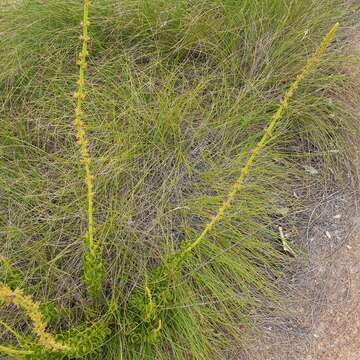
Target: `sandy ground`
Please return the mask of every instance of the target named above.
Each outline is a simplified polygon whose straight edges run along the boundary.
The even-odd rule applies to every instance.
[[[268,309],[258,316],[257,327],[262,329],[262,333],[249,339],[250,344],[244,353],[238,354],[237,360],[360,360],[360,218],[360,213],[354,200],[355,194],[346,191],[329,193],[309,212],[308,225],[304,232],[304,243],[308,244],[309,257],[305,260],[300,258],[292,274],[290,274],[286,284],[287,292],[282,300],[281,306],[274,308],[270,316]]]
[[[360,215],[357,215],[354,231],[342,248],[331,257],[330,261],[324,269],[328,274],[325,286],[325,292],[327,296],[327,302],[320,316],[317,326],[313,334],[315,338],[313,342],[309,359],[324,360],[338,359],[339,360],[360,360]],[[360,36],[356,36],[353,42],[353,48],[355,55],[360,57]],[[350,70],[351,74],[360,78],[360,67],[355,67]],[[358,101],[359,113],[360,119],[360,95],[356,96]],[[357,156],[357,160],[360,170],[360,150]],[[358,213],[357,209],[353,208],[353,214]]]
[[[279,308],[275,308],[270,316],[268,310],[258,316],[258,326],[263,332],[250,338],[246,351],[237,355],[236,359],[240,360],[360,360],[360,226],[359,189],[349,188],[341,191],[325,192],[321,200],[309,211],[307,228],[304,230],[303,241],[309,256],[304,263],[300,260],[292,275],[287,280],[287,294]],[[360,125],[360,68],[359,63],[345,70],[353,77],[359,79],[359,93],[349,96],[349,107],[358,111]],[[350,41],[350,52],[360,59],[360,34]],[[355,156],[359,165],[358,173],[360,174],[360,150]],[[356,147],[360,149],[360,140]]]
[[[317,328],[315,328],[313,334],[314,338],[310,354],[306,359],[331,360],[329,359],[350,360],[356,360],[360,359],[360,236],[357,234],[352,237],[348,243],[331,258],[331,263],[325,270],[329,272],[325,289],[327,297],[327,302],[320,316]]]

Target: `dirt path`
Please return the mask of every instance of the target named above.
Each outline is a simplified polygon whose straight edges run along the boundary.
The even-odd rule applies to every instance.
[[[313,330],[313,335],[314,339],[311,345],[309,359],[324,360],[330,360],[334,359],[343,360],[360,360],[360,215],[358,215],[353,233],[341,248],[331,256],[323,270],[327,272],[326,281],[324,289],[327,299],[316,326]],[[356,56],[360,56],[360,36],[356,36],[353,42],[353,50]],[[352,76],[356,76],[360,78],[360,68],[355,66],[349,70]],[[360,89],[359,94],[354,96],[358,102],[357,107],[360,103]],[[357,155],[358,162],[360,170],[360,151]],[[358,213],[357,209],[353,209],[353,214]],[[359,108],[359,119],[360,117],[360,106]]]
[[[360,360],[360,236],[355,234],[346,245],[331,257],[331,263],[325,269],[329,272],[327,283],[324,289],[327,295],[326,304],[320,316],[318,323],[318,327],[314,329],[313,335],[314,339],[308,359],[325,360],[337,359],[340,360]]]
[[[292,276],[287,279],[287,293],[281,306],[273,310],[270,316],[268,310],[258,316],[256,325],[262,332],[249,339],[247,350],[237,355],[236,359],[247,360],[360,360],[360,224],[359,194],[358,189],[340,191],[325,191],[319,202],[309,211],[307,227],[304,232],[304,245],[307,249],[309,257],[306,262],[300,261]],[[358,81],[358,94],[343,95],[352,111],[358,108],[360,127],[360,67],[358,63],[345,71]],[[351,52],[360,58],[360,34],[351,41]],[[358,170],[358,177],[360,180],[360,149],[357,156]]]
[[[298,270],[294,270],[293,276],[287,279],[286,287],[288,291],[281,306],[273,310],[271,317],[268,313],[259,316],[257,327],[262,328],[262,333],[250,340],[251,345],[247,350],[246,354],[242,353],[237,359],[246,360],[360,360],[360,214],[354,199],[355,195],[345,191],[327,194],[309,213],[308,226],[304,233],[304,242],[308,244],[309,257],[306,262],[299,259]]]

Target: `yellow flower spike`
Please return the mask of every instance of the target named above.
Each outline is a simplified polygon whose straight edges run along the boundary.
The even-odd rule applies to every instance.
[[[103,269],[99,248],[94,241],[93,198],[94,200],[93,181],[93,177],[90,168],[90,158],[87,146],[88,146],[86,137],[85,126],[82,120],[82,103],[85,98],[85,70],[87,66],[86,59],[88,55],[88,42],[90,38],[88,34],[89,20],[89,12],[90,0],[83,0],[83,18],[80,24],[82,28],[82,34],[80,38],[82,41],[82,46],[77,63],[79,66],[79,77],[77,81],[77,90],[74,125],[75,125],[77,143],[80,145],[81,161],[85,174],[84,181],[87,191],[87,231],[84,240],[85,253],[84,258],[84,277],[89,293],[92,297],[97,297],[101,289]]]
[[[18,307],[24,310],[27,315],[29,316],[33,323],[33,330],[34,334],[38,337],[39,344],[48,349],[52,351],[58,352],[62,351],[63,352],[68,351],[71,349],[69,346],[56,341],[52,335],[46,332],[46,327],[47,325],[39,309],[39,304],[32,300],[31,296],[23,295],[22,289],[16,289],[13,291],[3,283],[0,283],[0,300],[7,304],[14,304]],[[13,348],[1,347],[0,351],[14,351],[18,352],[21,350],[11,349]]]
[[[299,75],[297,75],[296,80],[291,85],[289,89],[285,94],[275,114],[273,115],[269,124],[264,130],[264,134],[252,152],[246,163],[241,170],[238,178],[231,188],[231,189],[222,205],[219,208],[216,214],[209,223],[206,224],[201,234],[187,247],[180,253],[180,259],[190,252],[203,241],[206,236],[222,218],[225,212],[231,205],[239,191],[242,189],[245,178],[259,153],[265,146],[266,141],[271,138],[273,130],[287,108],[290,100],[300,84],[310,73],[318,63],[334,36],[340,24],[336,23],[324,37],[322,41],[312,57],[309,59]]]

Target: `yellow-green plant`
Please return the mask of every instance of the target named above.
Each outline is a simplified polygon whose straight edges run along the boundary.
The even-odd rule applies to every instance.
[[[264,129],[264,133],[244,165],[240,171],[240,175],[236,181],[232,186],[223,203],[219,208],[215,216],[205,225],[204,229],[195,241],[184,247],[180,253],[170,258],[167,264],[157,269],[154,276],[155,280],[153,283],[154,289],[150,291],[150,286],[146,279],[145,286],[145,305],[143,306],[146,310],[151,309],[151,311],[144,311],[144,316],[141,320],[145,322],[150,315],[153,320],[157,319],[158,314],[156,312],[158,304],[155,300],[164,301],[168,301],[172,298],[169,289],[171,279],[181,269],[180,265],[183,258],[187,255],[204,240],[206,236],[224,216],[226,210],[230,208],[236,196],[242,188],[245,179],[248,174],[250,169],[260,152],[265,146],[268,139],[272,137],[272,132],[288,106],[291,98],[300,84],[310,73],[318,63],[334,36],[340,24],[336,23],[325,36],[316,50],[313,56],[311,56],[300,73],[285,94],[276,112],[272,117],[268,126]],[[159,327],[154,331],[151,324],[150,329],[147,330],[150,338],[155,334],[157,337],[163,321],[159,320]]]
[[[57,352],[63,352],[71,350],[69,346],[55,340],[53,336],[50,333],[46,332],[46,328],[47,324],[44,320],[39,308],[39,304],[33,301],[30,295],[24,295],[22,290],[17,288],[13,291],[8,287],[4,284],[0,283],[0,300],[6,304],[13,304],[20,308],[24,310],[27,315],[29,316],[33,323],[33,330],[34,334],[38,337],[38,343],[45,348],[52,351]],[[11,348],[3,347],[0,350],[11,352],[19,351]]]
[[[223,217],[227,209],[229,209],[234,201],[236,196],[242,188],[250,169],[258,155],[265,146],[268,139],[272,137],[272,132],[278,122],[287,108],[290,100],[302,81],[308,76],[318,63],[334,36],[340,23],[336,23],[325,36],[312,57],[311,56],[302,70],[283,97],[277,111],[273,115],[269,124],[264,130],[264,134],[253,150],[250,156],[241,170],[238,178],[232,186],[230,192],[226,195],[226,199],[219,208],[216,214],[205,226],[203,230],[196,240],[189,245],[180,253],[180,259],[189,253],[203,241],[206,236]]]
[[[76,99],[75,118],[74,122],[76,133],[77,141],[80,146],[81,154],[81,161],[84,167],[85,175],[85,183],[87,190],[87,231],[84,238],[85,247],[84,262],[84,280],[90,295],[96,299],[101,291],[101,286],[104,273],[102,260],[99,246],[95,243],[94,238],[93,200],[94,199],[93,180],[93,176],[90,169],[90,158],[87,147],[87,141],[83,119],[82,103],[85,97],[85,70],[87,66],[87,62],[89,37],[89,14],[90,0],[83,0],[83,18],[80,24],[83,30],[81,35],[82,47],[77,63],[79,66],[79,77],[77,83],[77,89],[74,95]]]
[[[89,14],[90,0],[83,0],[83,18],[80,24],[83,30],[81,37],[82,43],[82,48],[77,63],[79,66],[79,77],[77,83],[77,87],[74,97],[76,98],[75,117],[74,123],[76,132],[77,141],[80,146],[81,156],[81,163],[83,164],[85,175],[85,183],[87,190],[87,231],[84,238],[85,247],[84,264],[84,280],[90,295],[94,298],[98,297],[101,290],[101,285],[104,273],[100,250],[99,246],[95,243],[94,238],[93,201],[94,196],[93,185],[93,178],[90,168],[90,158],[87,147],[87,142],[84,124],[82,118],[82,102],[85,97],[85,71],[87,63],[89,37],[88,33],[89,21]],[[22,290],[17,288],[13,291],[3,283],[0,283],[0,300],[7,304],[13,304],[23,309],[33,322],[33,332],[38,338],[38,344],[42,347],[51,352],[66,352],[75,355],[80,351],[84,351],[84,337],[81,333],[81,342],[75,347],[64,344],[56,340],[50,333],[46,332],[47,325],[39,308],[40,305],[32,300],[31,296],[23,294]],[[33,350],[19,350],[9,346],[4,346],[0,345],[0,352],[4,353],[10,356],[22,356],[34,354]],[[8,262],[5,258],[0,258],[9,269]],[[7,329],[15,335],[5,323],[2,323]],[[90,342],[91,344],[96,336],[91,336]],[[104,329],[108,331],[107,324]],[[85,346],[86,351],[90,346]]]
[[[30,359],[38,360],[59,359],[69,358],[72,359],[84,358],[88,354],[95,354],[101,352],[102,347],[106,342],[106,338],[110,332],[107,319],[105,318],[93,319],[91,324],[82,323],[77,326],[60,333],[57,333],[56,338],[69,345],[70,350],[65,353],[55,353],[51,351],[44,351],[44,348],[33,346],[29,348],[34,352]]]

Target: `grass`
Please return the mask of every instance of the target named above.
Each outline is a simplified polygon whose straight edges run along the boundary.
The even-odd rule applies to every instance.
[[[341,69],[342,32],[314,73],[304,81],[267,146],[256,161],[241,193],[216,228],[184,259],[180,270],[171,259],[195,240],[218,208],[279,105],[280,100],[332,24],[338,21],[346,22],[347,12],[344,1],[226,0],[189,1],[175,0],[132,0],[116,1],[94,0],[91,6],[89,54],[86,76],[86,97],[82,103],[91,167],[94,178],[94,238],[101,249],[105,272],[101,297],[94,303],[83,280],[84,237],[87,226],[87,193],[73,121],[75,104],[72,96],[79,76],[75,64],[80,48],[82,5],[78,0],[33,1],[0,10],[0,215],[1,251],[0,280],[14,289],[18,287],[41,303],[40,309],[57,341],[69,344],[73,351],[68,353],[51,353],[35,343],[26,315],[9,306],[1,308],[0,319],[21,338],[23,349],[35,352],[22,357],[33,359],[70,358],[110,359],[226,359],[239,344],[249,323],[249,314],[260,303],[269,299],[276,301],[277,281],[289,261],[278,234],[278,225],[294,226],[292,214],[301,209],[304,199],[293,195],[294,189],[341,178],[342,170],[351,168],[349,138],[354,134],[355,115],[345,110],[341,94],[351,91],[351,85]],[[16,347],[17,339],[5,327],[2,336],[8,346]],[[309,165],[317,168],[321,175],[311,177],[304,169]]]

